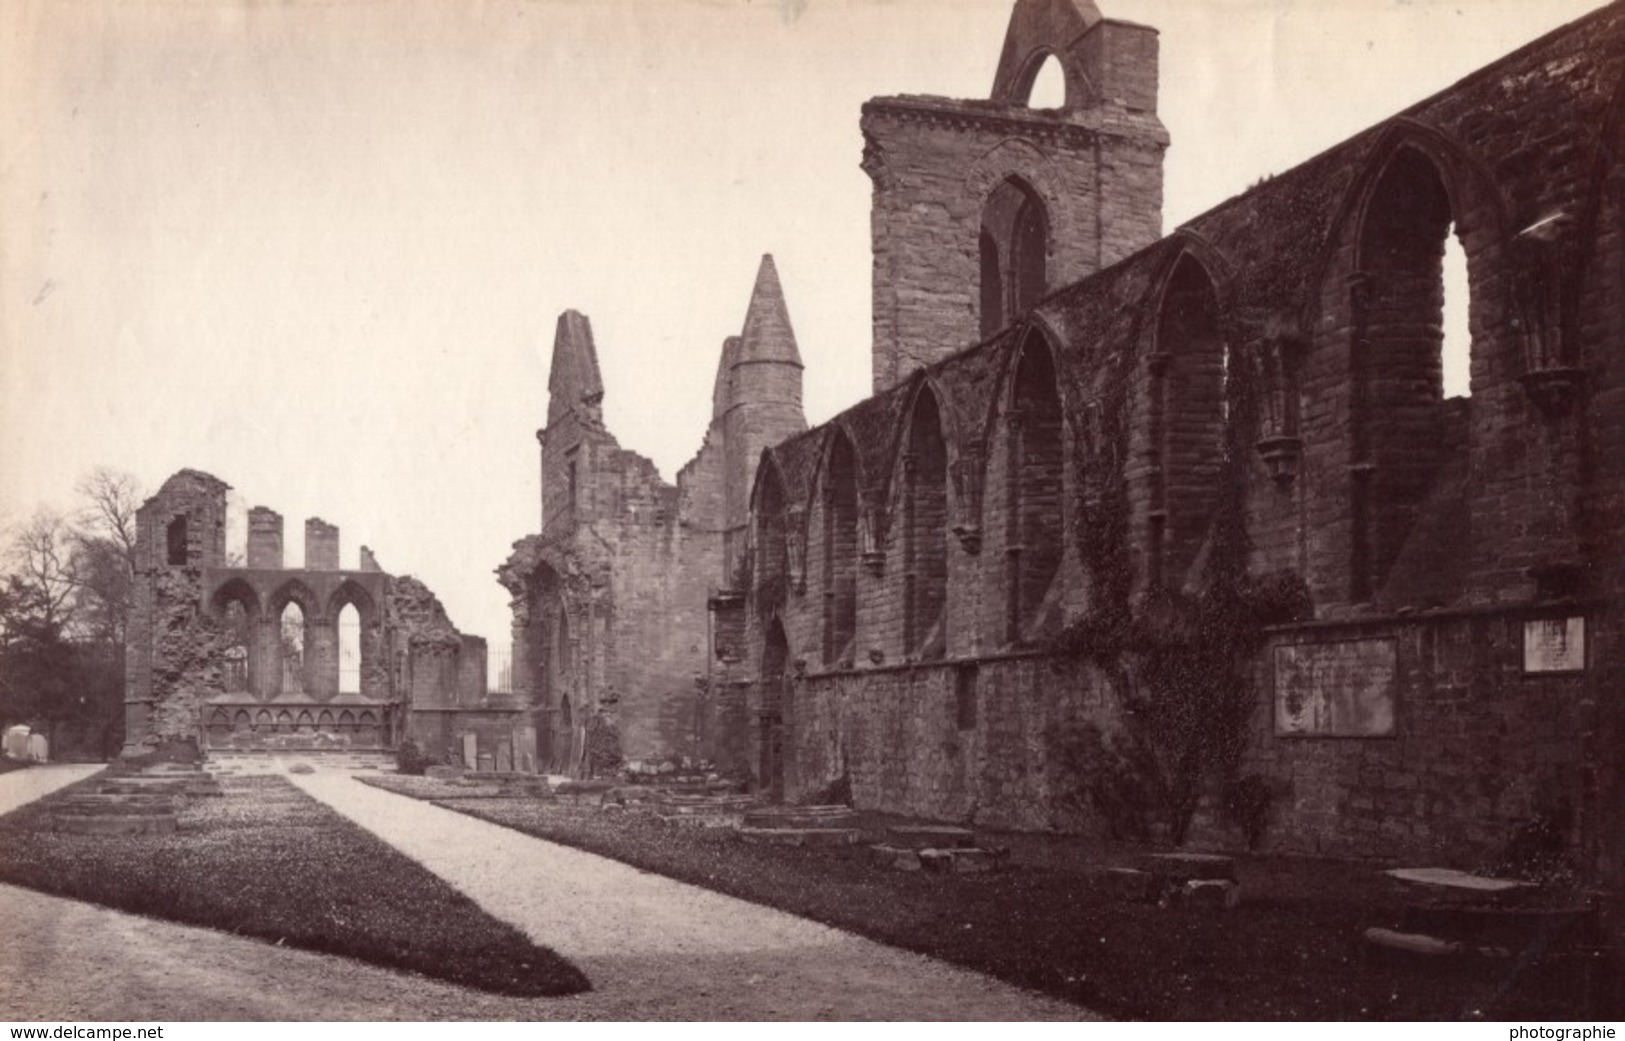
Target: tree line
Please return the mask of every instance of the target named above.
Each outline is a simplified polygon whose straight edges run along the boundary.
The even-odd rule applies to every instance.
[[[99,466],[77,482],[74,507],[67,512],[43,506],[8,532],[0,551],[0,728],[22,723],[46,733],[53,758],[68,754],[114,756],[122,745],[125,647],[135,572],[136,511],[146,495],[130,473]]]

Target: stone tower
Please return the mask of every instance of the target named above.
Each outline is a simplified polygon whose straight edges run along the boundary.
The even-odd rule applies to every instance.
[[[917,95],[873,99],[863,107],[864,168],[872,180],[873,388],[878,393],[918,369],[996,333],[1048,293],[1121,260],[1161,236],[1162,158],[1168,139],[1156,112],[1158,82],[1157,33],[1152,28],[1105,19],[1090,0],[1016,0],[989,100],[963,101]],[[1062,108],[1038,110],[1027,106],[1035,80],[1047,61],[1057,62],[1066,87]]]
[[[591,329],[587,316],[569,309],[558,317],[548,386],[549,398],[546,426],[537,433],[541,453],[542,523],[544,531],[552,530],[556,524],[588,521],[592,504],[590,472],[594,462],[594,434],[603,434],[602,401],[604,391]]]
[[[722,361],[727,377],[719,370],[715,402],[722,406],[725,453],[725,525],[728,535],[726,557],[730,578],[748,520],[750,496],[761,451],[807,429],[802,406],[803,367],[772,255],[763,255],[741,335],[725,342]]]
[[[141,754],[161,745],[179,742],[196,744],[199,724],[196,704],[208,693],[210,677],[199,655],[175,665],[168,657],[177,645],[175,634],[188,628],[197,614],[206,569],[222,567],[226,561],[225,532],[227,484],[208,474],[189,469],[173,474],[137,512],[137,535],[126,646],[125,755]]]

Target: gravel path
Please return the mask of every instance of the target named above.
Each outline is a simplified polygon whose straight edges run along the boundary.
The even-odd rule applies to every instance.
[[[323,772],[290,778],[300,787],[456,886],[490,913],[575,962],[592,980],[594,992],[567,999],[544,999],[546,1018],[720,1019],[1007,1020],[1096,1018],[1086,1011],[935,960],[893,948],[766,907],[697,888],[359,783],[343,772]]]
[[[45,764],[0,774],[0,816],[81,779],[88,777],[105,768],[103,764]]]

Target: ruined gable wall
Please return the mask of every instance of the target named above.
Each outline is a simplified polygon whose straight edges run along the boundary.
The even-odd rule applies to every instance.
[[[198,605],[203,569],[225,561],[225,483],[199,471],[184,470],[171,477],[137,512],[136,568],[126,646],[126,754],[136,754],[161,742],[196,741],[200,735],[199,704],[211,689],[219,689],[218,635],[201,618]],[[172,524],[184,524],[184,538],[171,539]]]
[[[873,268],[873,388],[877,392],[980,339],[979,240],[983,210],[993,189],[1008,176],[1016,176],[1036,193],[1049,218],[1046,282],[1053,290],[1110,265],[1155,240],[1161,234],[1162,158],[1168,137],[1156,117],[1157,45],[1154,29],[1102,21],[1089,32],[1087,72],[1097,90],[1108,90],[1110,96],[1068,100],[1078,106],[1072,111],[1029,110],[1022,105],[923,97],[877,98],[864,105],[865,167],[874,184],[871,224]]]

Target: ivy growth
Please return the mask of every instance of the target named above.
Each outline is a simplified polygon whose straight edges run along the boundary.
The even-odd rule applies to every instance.
[[[1078,452],[1079,548],[1092,588],[1090,611],[1056,637],[1054,650],[1088,661],[1106,677],[1116,701],[1121,726],[1111,733],[1077,724],[1052,739],[1063,764],[1079,769],[1077,799],[1104,819],[1113,834],[1141,838],[1160,832],[1182,845],[1204,794],[1234,792],[1255,699],[1245,667],[1263,646],[1266,627],[1310,616],[1308,590],[1294,573],[1249,576],[1243,508],[1245,455],[1237,431],[1249,428],[1250,403],[1232,380],[1230,442],[1218,486],[1203,586],[1196,592],[1153,589],[1137,595],[1129,528],[1130,500],[1123,464],[1130,450],[1126,394],[1098,411],[1084,451]],[[1267,807],[1252,806],[1244,830],[1267,814]]]

